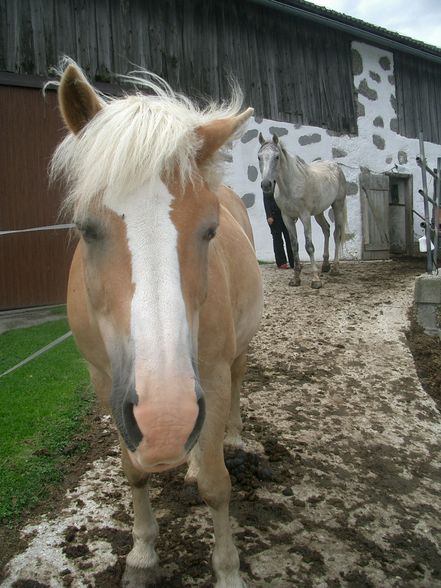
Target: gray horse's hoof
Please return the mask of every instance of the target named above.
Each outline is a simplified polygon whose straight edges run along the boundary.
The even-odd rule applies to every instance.
[[[315,280],[311,282],[311,287],[314,289],[318,289],[322,287],[322,282],[319,280]]]
[[[158,588],[163,585],[163,577],[159,568],[160,567],[148,568],[135,568],[127,564],[121,581],[121,586],[124,588]]]
[[[324,262],[322,263],[322,267],[321,269],[322,273],[326,273],[330,271],[331,267],[330,263],[328,262]]]
[[[289,281],[288,285],[291,286],[297,287],[301,285],[301,282],[299,278],[294,278]]]

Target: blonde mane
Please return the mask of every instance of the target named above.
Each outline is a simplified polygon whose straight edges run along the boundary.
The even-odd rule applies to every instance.
[[[105,193],[111,191],[113,198],[125,197],[147,181],[159,177],[168,177],[177,172],[182,183],[192,177],[196,170],[195,161],[200,142],[195,129],[213,120],[238,115],[244,98],[238,85],[232,85],[232,96],[229,101],[218,105],[211,103],[202,108],[186,97],[173,91],[166,82],[154,74],[143,71],[122,78],[138,87],[137,94],[114,98],[100,95],[103,107],[78,135],[69,134],[56,149],[50,165],[50,176],[52,181],[63,180],[68,188],[62,210],[78,221],[85,216],[92,202],[99,202]],[[199,171],[212,189],[216,189],[222,178],[222,166],[218,156],[206,163]],[[148,91],[150,95],[142,94],[141,90]]]

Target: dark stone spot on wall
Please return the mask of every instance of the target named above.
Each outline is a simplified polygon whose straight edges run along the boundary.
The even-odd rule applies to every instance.
[[[385,161],[387,163],[385,164],[389,164],[392,163],[393,159],[392,156],[388,156]]]
[[[256,167],[252,165],[249,165],[248,168],[248,179],[253,182],[256,181],[256,180],[258,176],[258,171]]]
[[[390,129],[394,132],[398,133],[398,119],[396,118],[392,118],[390,121]]]
[[[328,129],[327,128],[326,132],[329,136],[334,137],[339,137],[343,135],[345,133],[341,133]]]
[[[382,117],[380,116],[378,116],[374,119],[373,124],[374,126],[379,127],[384,127],[384,122]]]
[[[363,63],[362,58],[360,54],[356,49],[352,49],[352,67],[353,75],[360,75],[363,71]]]
[[[390,102],[395,113],[397,112],[397,102],[396,98],[394,94],[391,94],[390,101]]]
[[[261,124],[263,121],[263,117],[256,115],[255,114],[254,119],[256,124]]]
[[[391,74],[391,75],[388,76],[388,80],[391,85],[395,85],[395,76]]]
[[[337,158],[341,158],[347,156],[347,152],[342,149],[336,148],[332,148],[332,155],[333,159]]]
[[[361,95],[367,98],[372,101],[377,100],[378,96],[377,92],[369,87],[366,79],[364,79],[360,82],[358,90]]]
[[[310,135],[304,135],[299,138],[299,144],[302,145],[302,146],[320,142],[321,140],[321,135],[317,133],[314,133]]]
[[[242,137],[241,140],[242,144],[243,142],[244,144],[249,142],[256,137],[257,137],[258,133],[258,130],[256,129],[251,129],[247,131],[246,131]]]
[[[300,129],[303,125],[300,123],[295,123],[294,125],[295,129]]]
[[[250,208],[254,205],[255,201],[255,194],[253,193],[247,193],[242,196],[242,200],[246,207],[246,208]]]
[[[270,126],[269,131],[271,134],[275,134],[279,137],[281,137],[288,134],[288,130],[286,128],[276,127],[271,127]]]
[[[372,138],[373,140],[373,142],[378,149],[383,150],[384,150],[385,146],[385,140],[381,136],[374,134]]]
[[[346,194],[349,195],[354,195],[358,193],[358,184],[354,182],[347,182],[346,187]]]
[[[357,113],[357,117],[364,117],[365,115],[365,106],[357,99],[356,103]]]
[[[380,75],[373,71],[369,71],[369,74],[370,78],[378,83],[380,83],[381,79]]]
[[[379,60],[380,66],[386,71],[390,70],[391,68],[391,62],[388,56],[382,56]]]
[[[406,152],[402,150],[401,149],[398,153],[398,160],[401,165],[408,163],[408,157]]]
[[[320,157],[316,157],[318,158],[314,158],[313,161],[313,162],[320,161],[323,159]]]

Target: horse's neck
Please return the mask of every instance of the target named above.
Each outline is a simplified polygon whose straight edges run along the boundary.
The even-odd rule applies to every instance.
[[[280,170],[277,182],[281,193],[292,197],[298,194],[302,194],[305,183],[305,179],[307,171],[307,165],[295,156],[293,157],[283,151],[282,156]]]

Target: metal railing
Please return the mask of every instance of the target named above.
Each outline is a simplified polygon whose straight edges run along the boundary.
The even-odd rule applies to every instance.
[[[420,133],[419,140],[420,156],[416,158],[416,162],[421,169],[423,187],[419,192],[424,201],[424,217],[416,211],[413,212],[422,219],[421,225],[425,230],[425,237],[421,239],[425,240],[425,247],[419,249],[427,252],[427,274],[438,273],[438,258],[440,230],[441,184],[441,157],[437,157],[437,168],[431,169],[426,163],[423,134]],[[434,181],[434,193],[433,198],[429,196],[427,178],[427,173],[433,177]],[[432,204],[432,214],[430,214],[430,209],[429,204]]]

